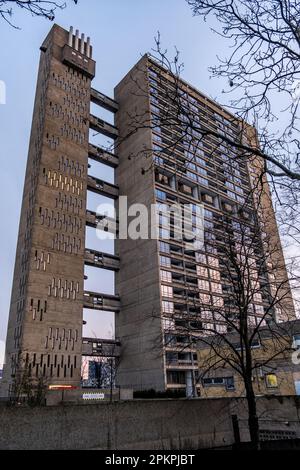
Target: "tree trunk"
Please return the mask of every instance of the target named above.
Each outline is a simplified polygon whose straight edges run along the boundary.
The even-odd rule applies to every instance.
[[[248,425],[250,436],[253,451],[259,449],[259,426],[257,414],[256,399],[253,389],[252,383],[251,381],[251,377],[247,377],[245,381],[246,395],[247,402],[248,408]]]

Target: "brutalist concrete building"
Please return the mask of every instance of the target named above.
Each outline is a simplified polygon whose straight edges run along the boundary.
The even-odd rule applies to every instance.
[[[235,118],[219,105],[182,80],[175,77],[146,54],[116,87],[113,99],[92,88],[96,65],[93,59],[91,41],[72,29],[68,32],[55,24],[41,47],[41,53],[19,232],[7,338],[3,386],[7,394],[19,371],[25,368],[31,377],[45,377],[49,384],[80,386],[82,357],[119,356],[117,382],[120,386],[143,390],[184,390],[190,395],[195,388],[195,374],[197,370],[197,355],[189,336],[203,333],[204,323],[217,324],[226,331],[226,324],[212,315],[210,306],[224,307],[228,293],[222,274],[222,234],[219,225],[224,214],[233,221],[242,218],[250,227],[256,212],[255,192],[251,191],[251,170],[245,158],[235,158],[232,150],[220,136],[227,136],[231,139],[256,139],[254,129]],[[127,205],[143,204],[151,215],[154,206],[171,204],[188,205],[193,215],[192,232],[198,215],[193,210],[199,203],[204,209],[204,240],[201,248],[194,251],[184,238],[164,236],[164,217],[159,217],[158,236],[127,237],[120,210],[116,221],[89,209],[87,202],[87,192],[108,196],[117,209],[123,204],[122,196],[127,196]],[[101,310],[115,312],[115,341],[105,341],[100,338],[86,338],[82,336],[83,309],[94,309],[101,325]],[[114,255],[86,246],[86,226],[110,231],[118,227]],[[273,243],[277,246],[276,261],[281,278],[287,277],[269,192],[266,186],[264,193],[264,212],[269,215],[264,230],[272,234]],[[108,183],[92,174],[89,168],[89,159],[103,163],[115,169],[115,184]],[[96,292],[84,291],[84,265],[99,267],[99,288]],[[101,293],[101,269],[115,271],[115,296]],[[115,141],[114,150],[103,149],[88,142],[90,129]],[[115,114],[114,126],[90,113],[91,102]],[[254,319],[262,316],[269,299],[263,292],[253,303]],[[191,124],[189,133],[185,110],[196,124],[211,131],[200,135]],[[287,287],[286,310],[294,316],[290,292]],[[175,96],[180,99],[181,113],[175,102]],[[286,312],[274,312],[286,318]]]

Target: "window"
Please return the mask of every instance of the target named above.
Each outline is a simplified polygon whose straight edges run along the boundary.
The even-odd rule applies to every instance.
[[[253,298],[255,302],[262,302],[262,297],[261,293],[256,292],[255,294],[254,292]]]
[[[223,321],[225,317],[226,316],[220,313],[215,312],[214,315],[215,322],[216,321]]]
[[[216,280],[220,280],[220,275],[219,271],[210,269],[209,271],[210,273],[210,278]]]
[[[211,288],[212,292],[216,293],[220,293],[221,295],[222,291],[222,287],[221,284],[213,282],[211,282]]]
[[[174,311],[174,306],[173,302],[166,301],[162,301],[162,306],[163,312],[168,313],[173,313]]]
[[[251,315],[249,315],[248,318],[248,325],[251,326],[255,327],[256,325],[256,317]]]
[[[227,326],[223,324],[216,324],[215,328],[216,330],[219,334],[223,334],[227,333]]]
[[[207,252],[214,254],[217,254],[217,248],[211,245],[207,244],[205,244],[205,248]]]
[[[159,104],[159,101],[156,96],[151,95],[150,99],[151,103],[158,104]]]
[[[175,335],[169,334],[165,334],[164,337],[164,345],[167,346],[176,346],[177,342],[177,337]]]
[[[155,144],[154,143],[152,147],[153,149],[153,150],[157,152],[161,152],[163,151],[163,147],[159,145]]]
[[[169,318],[163,318],[162,321],[163,329],[166,330],[174,330],[175,326],[175,323],[173,319]]]
[[[234,381],[234,377],[228,377],[225,379],[226,385],[226,389],[229,390],[234,390],[235,388]]]
[[[220,377],[221,378],[216,377],[218,378],[207,378],[203,379],[203,385],[207,386],[214,385],[223,385],[224,383],[224,378]]]
[[[251,345],[251,349],[253,349],[260,348],[261,346],[260,340],[256,339],[253,339]],[[241,350],[241,345],[238,343],[237,343],[233,345],[235,349],[239,351],[240,350]],[[244,346],[244,345],[242,346],[243,348]]]
[[[152,69],[149,69],[149,75],[152,77],[157,78],[158,74]]]
[[[157,198],[162,200],[166,200],[167,196],[167,194],[165,192],[158,189],[155,190],[156,196]]]
[[[176,364],[178,361],[178,354],[173,352],[166,352],[166,363],[169,364]]]
[[[235,193],[234,193],[231,191],[227,190],[227,195],[233,199],[235,199],[236,196]]]
[[[156,88],[154,86],[150,86],[150,92],[155,95],[156,94],[158,93]],[[152,83],[156,84],[155,80],[154,82],[153,80]]]
[[[204,214],[206,218],[212,219],[213,217],[213,212],[207,209],[204,209]]]
[[[205,264],[206,262],[206,255],[203,253],[196,252],[195,255],[196,262],[199,262]]]
[[[213,306],[218,307],[223,307],[224,305],[224,301],[222,297],[219,297],[213,296],[212,300]]]
[[[219,263],[218,259],[214,257],[208,256],[208,264],[213,267],[219,267]]]
[[[267,388],[277,388],[278,386],[278,382],[276,374],[272,373],[268,373],[270,374],[266,374],[265,378],[266,380],[266,384]]]
[[[239,203],[244,204],[245,202],[245,198],[238,195],[237,194],[236,198]]]
[[[160,110],[157,106],[153,105],[151,105],[151,112],[159,114]]]
[[[172,273],[168,271],[162,270],[160,270],[160,273],[161,281],[170,282],[172,282]]]
[[[167,228],[161,228],[160,226],[159,231],[159,238],[166,239],[170,239],[170,230]]]
[[[196,156],[196,162],[204,166],[206,166],[206,161],[202,158],[198,156]],[[201,151],[197,152],[200,153],[201,153]]]
[[[226,187],[231,188],[229,189],[234,189],[234,184],[228,181],[225,182]]]
[[[203,186],[208,186],[208,180],[200,176],[198,176],[198,183]],[[212,200],[210,201],[206,201],[208,202],[212,202]]]
[[[157,142],[162,142],[162,137],[160,135],[154,134],[153,135],[153,140],[155,140]]]
[[[206,220],[204,222],[204,227],[207,229],[213,229],[214,227],[214,223],[212,221]]]
[[[198,279],[198,285],[199,289],[209,291],[209,282],[205,280],[201,279]]]
[[[293,338],[293,348],[298,349],[300,349],[300,334],[296,334],[298,335],[294,335]]]
[[[197,169],[198,173],[202,175],[207,176],[207,170],[201,167],[197,167]]]
[[[202,329],[204,333],[207,337],[209,335],[213,335],[215,334],[215,330],[214,325],[213,323],[204,323],[203,321],[202,325]]]
[[[203,310],[201,313],[201,319],[206,320],[213,320],[213,313],[211,311],[207,310]]]
[[[228,390],[232,390],[235,388],[234,385],[234,377],[216,377],[212,378],[204,378],[202,381],[204,387],[215,386],[226,386],[227,391]]]
[[[197,180],[197,175],[194,173],[190,171],[187,171],[186,174],[188,177],[194,180]]]
[[[210,295],[208,294],[203,293],[199,293],[199,295],[200,301],[201,301],[205,304],[210,304]]]
[[[164,253],[170,253],[170,245],[168,243],[160,241],[159,244],[159,250]]]
[[[167,297],[172,298],[173,296],[173,288],[171,286],[161,285],[161,293],[163,297]]]
[[[167,382],[170,384],[184,384],[186,383],[185,376],[185,372],[183,371],[167,371]]]
[[[204,234],[205,241],[206,240],[212,241],[216,239],[216,235],[213,233],[205,231]]]
[[[192,170],[196,171],[196,166],[193,162],[187,161],[185,163],[186,168],[188,168]]]
[[[197,275],[208,278],[208,269],[206,267],[200,266],[196,265]]]
[[[154,163],[159,166],[163,166],[165,162],[163,158],[159,156],[157,156],[155,155],[153,159]]]
[[[171,267],[171,258],[164,256],[160,256],[160,265],[163,266]]]

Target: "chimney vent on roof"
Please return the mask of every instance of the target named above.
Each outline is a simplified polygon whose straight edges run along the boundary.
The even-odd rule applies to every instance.
[[[73,45],[73,26],[70,26],[69,35],[68,42],[68,44],[71,48]]]
[[[74,49],[78,51],[79,41],[79,31],[77,28],[75,36],[75,40]]]

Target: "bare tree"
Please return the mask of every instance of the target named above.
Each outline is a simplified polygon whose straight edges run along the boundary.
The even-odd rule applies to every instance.
[[[274,176],[299,180],[299,120],[298,113],[300,97],[300,37],[299,6],[297,0],[187,0],[195,15],[200,16],[209,21],[211,16],[217,20],[212,29],[229,41],[230,51],[227,57],[219,58],[220,64],[211,67],[212,76],[225,78],[228,83],[228,89],[224,91],[233,95],[229,104],[233,110],[258,128],[261,151],[266,160],[269,172]],[[284,114],[284,119],[278,114]]]
[[[299,5],[297,0],[187,0],[195,16],[201,17],[210,24],[213,31],[228,43],[228,55],[219,58],[219,63],[210,68],[213,77],[225,79],[228,85],[223,92],[227,98],[226,103],[237,115],[251,123],[257,128],[260,145],[261,156],[264,160],[275,202],[282,233],[290,243],[298,245],[299,239],[300,194],[299,177],[300,172],[299,161],[300,140],[299,135],[300,71],[300,36]]]
[[[45,406],[47,389],[48,378],[43,375],[42,373],[37,376],[33,375],[32,371],[27,358],[20,358],[17,365],[13,378],[12,389],[10,395],[10,404],[18,404],[25,403],[31,406]]]
[[[205,250],[194,253],[199,266],[197,270],[199,276],[198,285],[192,286],[186,282],[184,287],[188,308],[187,313],[184,305],[182,313],[175,312],[170,316],[171,326],[165,346],[171,350],[177,335],[181,335],[186,339],[180,350],[182,352],[205,346],[210,352],[203,357],[203,363],[199,363],[199,375],[194,378],[194,386],[210,372],[225,368],[234,370],[239,376],[244,387],[248,410],[248,425],[252,444],[257,448],[259,441],[259,425],[253,379],[257,371],[263,367],[271,366],[276,360],[285,356],[290,360],[294,322],[288,321],[295,319],[289,281],[283,270],[282,259],[279,246],[274,246],[271,236],[261,232],[261,224],[253,213],[250,218],[231,216],[218,217],[215,221],[214,229],[208,228],[207,235],[211,249],[210,259],[215,260],[218,265],[212,264],[211,269],[206,267]],[[264,350],[264,354],[260,360],[253,354],[254,346],[259,341]],[[272,347],[265,347],[262,338],[268,336]]]
[[[0,0],[0,15],[4,21],[5,21],[14,28],[18,28],[13,24],[12,19],[13,15],[16,9],[21,9],[29,13],[33,16],[42,17],[48,20],[53,21],[55,18],[55,14],[57,9],[64,9],[66,6],[66,2],[60,2],[44,0]],[[78,3],[78,0],[71,0],[76,4]]]

